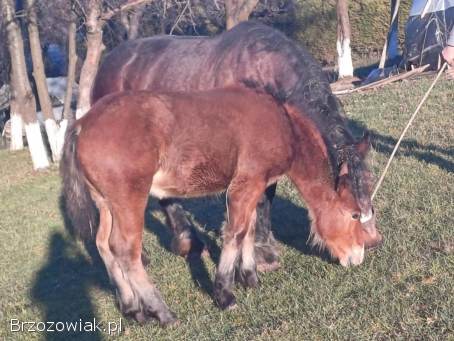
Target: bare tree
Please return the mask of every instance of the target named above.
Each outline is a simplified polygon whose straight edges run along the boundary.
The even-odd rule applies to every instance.
[[[63,119],[70,120],[72,117],[72,112],[71,105],[73,94],[73,85],[75,81],[76,67],[77,60],[76,43],[76,29],[77,31],[76,23],[76,19],[74,15],[73,15],[68,26],[68,61],[67,80],[65,97],[64,102]]]
[[[73,113],[71,108],[73,95],[73,86],[75,82],[76,72],[77,57],[76,46],[76,35],[77,31],[76,22],[76,17],[74,11],[71,11],[68,28],[68,65],[66,83],[66,89],[64,101],[63,115],[58,132],[57,137],[57,143],[58,155],[60,158],[63,146],[65,134],[69,121],[73,119]]]
[[[140,25],[140,21],[142,17],[145,7],[144,5],[140,5],[135,8],[131,10],[125,10],[121,11],[121,22],[125,29],[126,33],[127,39],[135,39],[138,37]]]
[[[225,0],[226,24],[227,29],[230,29],[236,25],[240,22],[248,20],[250,14],[251,14],[258,2],[258,0]]]
[[[25,124],[25,128],[28,144],[32,159],[34,169],[45,168],[49,166],[49,162],[43,140],[38,119],[37,121],[35,98],[31,89],[26,69],[26,65],[24,53],[24,46],[21,31],[16,19],[15,12],[15,6],[12,0],[1,0],[2,9],[7,29],[7,41],[11,62],[11,72],[10,76],[11,84],[11,117],[21,117]],[[11,134],[17,134],[13,126]],[[20,130],[20,137],[22,140],[22,130]]]
[[[33,68],[33,76],[35,80],[39,101],[45,121],[45,127],[48,140],[52,155],[53,160],[57,161],[59,158],[57,143],[57,135],[59,127],[55,120],[52,105],[47,86],[46,77],[42,53],[41,43],[38,25],[36,2],[35,0],[26,0],[28,16],[28,29]]]
[[[87,47],[86,52],[86,56],[82,68],[79,83],[79,94],[76,113],[76,119],[81,117],[90,109],[90,95],[95,76],[98,69],[100,58],[105,47],[103,43],[103,28],[107,20],[119,13],[139,5],[142,5],[152,0],[131,0],[122,5],[112,9],[103,10],[104,1],[100,0],[88,0],[88,8],[86,12],[86,25],[87,39],[86,43]]]
[[[85,60],[82,67],[79,83],[79,94],[76,115],[76,119],[81,117],[90,109],[90,97],[91,89],[98,67],[102,52],[105,49],[102,41],[102,31],[104,24],[102,17],[102,0],[90,0],[88,4],[88,11],[86,17],[86,43],[87,47]]]
[[[337,0],[337,48],[338,56],[339,78],[353,76],[353,66],[351,54],[351,49],[350,45],[351,37],[351,32],[349,16],[348,11],[348,0]]]

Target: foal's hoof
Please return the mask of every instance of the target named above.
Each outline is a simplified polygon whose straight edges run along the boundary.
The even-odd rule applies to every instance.
[[[179,323],[179,321],[174,313],[170,311],[166,312],[166,313],[159,316],[158,317],[159,324],[163,327],[165,327],[173,325],[178,325]]]
[[[245,288],[257,288],[259,285],[259,281],[257,276],[257,272],[254,270],[248,270],[240,269],[240,271],[238,271],[237,281]]]
[[[147,310],[143,308],[133,313],[126,314],[129,316],[132,316],[138,323],[143,324],[153,319],[157,319],[160,325],[160,326],[164,327],[176,324],[179,322],[174,313],[168,310],[163,312],[158,313]]]
[[[215,300],[218,307],[223,310],[231,310],[235,308],[236,308],[236,299],[234,295],[232,293],[228,292],[224,292],[221,294],[216,296]]]
[[[270,263],[265,262],[261,263],[257,263],[257,271],[260,272],[269,272],[278,270],[281,266],[279,261],[274,261]]]

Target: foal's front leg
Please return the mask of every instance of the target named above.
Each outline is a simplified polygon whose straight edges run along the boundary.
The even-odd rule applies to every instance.
[[[215,301],[221,309],[233,308],[235,304],[235,298],[232,291],[234,286],[235,268],[239,258],[245,237],[247,236],[250,230],[254,230],[255,220],[255,209],[258,201],[265,188],[265,182],[244,178],[240,179],[236,178],[229,187],[227,194],[228,202],[227,207],[228,211],[227,218],[227,223],[225,227],[223,236],[224,240],[220,259],[215,278],[214,291]],[[252,245],[253,237],[252,232],[252,239],[247,248],[250,251],[248,255],[247,262],[251,271],[255,271],[255,263],[253,254],[254,250]]]

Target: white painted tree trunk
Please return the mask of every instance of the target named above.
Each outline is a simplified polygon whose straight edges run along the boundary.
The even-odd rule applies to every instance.
[[[10,150],[20,150],[24,148],[23,139],[23,122],[22,118],[20,114],[12,113],[11,114],[11,128],[10,132],[11,136]]]
[[[76,119],[80,119],[82,117],[90,110],[90,106],[82,106],[84,107],[77,108],[76,111],[75,115]]]
[[[68,121],[65,117],[60,123],[60,126],[56,135],[56,148],[58,155],[58,159],[59,161],[62,154],[66,131],[68,125]]]
[[[342,41],[338,40],[337,43],[338,60],[339,72],[339,78],[349,77],[353,76],[353,65],[352,60],[350,43],[350,39],[343,39]]]
[[[44,123],[46,132],[52,155],[52,160],[55,162],[59,160],[60,156],[58,152],[57,140],[57,136],[59,129],[58,125],[54,119],[46,119]]]
[[[33,168],[36,170],[45,168],[49,167],[49,161],[46,150],[43,140],[40,128],[39,122],[35,121],[25,125],[25,130],[28,144],[30,152],[32,158]]]
[[[338,68],[339,78],[349,77],[353,76],[353,65],[352,61],[350,44],[351,34],[351,30],[349,18],[348,7],[348,0],[337,0],[337,4],[336,8],[337,12],[337,44],[336,44],[338,55]]]

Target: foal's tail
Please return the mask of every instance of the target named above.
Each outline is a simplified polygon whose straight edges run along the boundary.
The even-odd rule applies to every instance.
[[[72,234],[74,234],[84,239],[93,239],[96,234],[96,229],[98,225],[98,212],[94,202],[91,197],[79,160],[77,159],[76,146],[78,135],[78,126],[77,123],[68,127],[65,138],[62,158],[60,164],[60,172],[62,179],[62,190],[63,208],[70,220],[70,224],[66,224]]]

